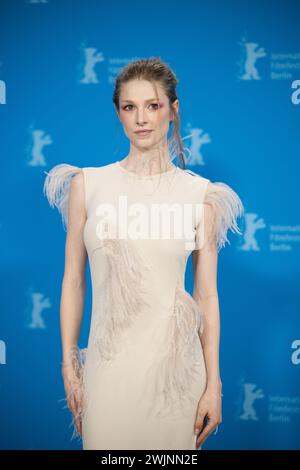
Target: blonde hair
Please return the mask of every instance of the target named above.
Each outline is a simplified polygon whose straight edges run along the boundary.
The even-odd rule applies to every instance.
[[[119,112],[119,103],[121,88],[124,83],[127,83],[132,80],[146,80],[152,83],[155,91],[156,97],[158,100],[158,96],[156,82],[159,82],[169,100],[169,105],[173,113],[173,127],[170,139],[168,144],[172,160],[179,157],[182,164],[182,168],[186,169],[186,161],[184,152],[184,148],[180,134],[180,119],[179,115],[173,107],[172,104],[177,98],[176,87],[179,82],[175,74],[168,65],[158,57],[149,57],[151,58],[142,59],[131,62],[124,67],[122,69],[115,81],[115,86],[113,96],[113,102],[118,112]]]

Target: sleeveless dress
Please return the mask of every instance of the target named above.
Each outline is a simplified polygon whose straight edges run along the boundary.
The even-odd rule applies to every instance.
[[[214,220],[210,233],[219,251],[228,241],[227,230],[241,234],[236,219],[243,215],[243,205],[237,194],[226,183],[214,183],[194,172],[176,167],[163,173],[147,176],[139,175],[124,168],[117,161],[100,167],[79,167],[64,163],[54,166],[47,174],[44,184],[44,193],[52,207],[57,207],[67,231],[69,190],[72,177],[82,170],[84,176],[86,219],[83,235],[91,274],[92,292],[92,309],[88,344],[86,348],[74,347],[71,353],[78,379],[72,386],[71,393],[80,392],[82,405],[78,412],[82,423],[82,449],[110,450],[151,449],[196,450],[196,439],[194,428],[198,403],[206,388],[207,376],[201,339],[204,329],[203,313],[194,299],[185,289],[185,274],[187,261],[192,251],[201,249],[205,243],[204,234],[205,208],[208,203],[214,210]],[[181,224],[178,214],[186,208],[185,229],[177,238],[167,230],[173,227],[171,214],[177,214],[177,227]],[[157,230],[150,233],[149,226],[156,228],[164,226],[163,235]],[[80,437],[75,427],[73,414],[74,437]],[[159,213],[153,209],[161,208]]]

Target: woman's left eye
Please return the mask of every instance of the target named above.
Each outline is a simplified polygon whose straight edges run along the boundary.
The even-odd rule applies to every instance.
[[[149,106],[153,106],[151,105],[156,106],[158,107],[160,105],[157,103],[153,103]],[[157,109],[156,107],[155,109]]]

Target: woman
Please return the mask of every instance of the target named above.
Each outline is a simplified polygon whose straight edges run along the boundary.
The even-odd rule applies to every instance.
[[[81,168],[63,163],[54,167],[46,176],[44,190],[51,205],[59,209],[67,228],[65,269],[62,286],[60,311],[63,354],[62,372],[68,405],[72,413],[75,434],[83,439],[83,449],[198,449],[221,422],[221,382],[219,368],[219,310],[217,286],[217,258],[220,248],[226,244],[228,229],[240,234],[236,221],[243,211],[242,203],[237,194],[225,183],[217,183],[171,163],[178,154],[185,167],[185,159],[179,132],[179,103],[176,93],[177,78],[171,69],[157,57],[133,62],[124,67],[116,81],[113,100],[118,117],[130,142],[130,150],[127,158],[104,166]],[[93,304],[88,346],[85,350],[78,347],[85,295],[85,268],[88,257],[91,272]],[[194,289],[192,297],[184,288],[184,278],[187,260],[191,252],[194,272]],[[170,236],[171,218],[165,206],[175,215],[177,236]],[[167,137],[171,122],[174,126],[170,146]],[[160,219],[165,233],[159,232]],[[178,228],[185,232],[178,237]]]

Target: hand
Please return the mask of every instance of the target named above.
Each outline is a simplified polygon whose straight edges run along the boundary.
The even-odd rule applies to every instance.
[[[195,434],[197,435],[196,448],[202,445],[207,438],[215,429],[222,421],[222,413],[221,408],[222,394],[220,388],[212,389],[207,389],[204,393],[199,401],[197,411],[197,417],[195,423]],[[205,418],[208,421],[205,425]]]
[[[66,395],[67,403],[70,410],[73,415],[73,421],[75,425],[77,431],[82,438],[82,388],[81,383],[79,378],[76,374],[75,369],[72,365],[63,365],[62,370],[62,374],[64,382],[64,386]]]

